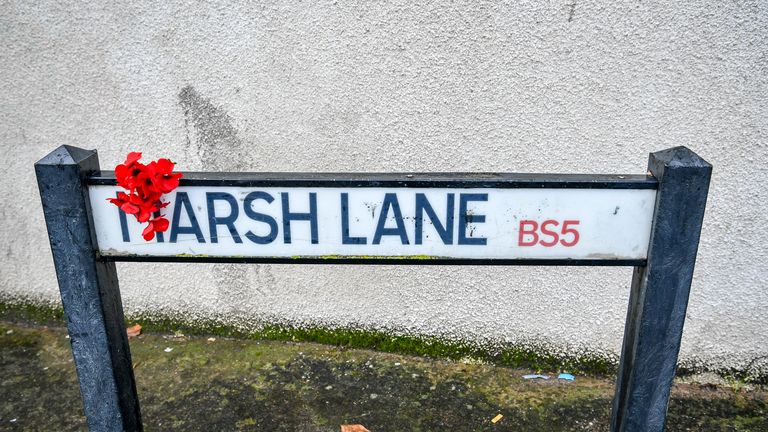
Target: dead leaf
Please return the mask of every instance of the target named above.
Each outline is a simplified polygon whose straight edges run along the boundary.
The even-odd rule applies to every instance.
[[[499,413],[490,421],[495,424],[496,423],[500,421],[503,417],[503,415]]]
[[[369,430],[362,425],[358,424],[353,424],[351,425],[341,425],[341,432],[370,432]]]
[[[141,325],[137,324],[135,325],[126,329],[127,335],[130,339],[131,338],[135,337],[141,334],[141,329],[142,329]]]

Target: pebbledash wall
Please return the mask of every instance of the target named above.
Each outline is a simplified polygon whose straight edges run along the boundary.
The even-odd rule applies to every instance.
[[[472,171],[644,173],[648,153],[677,145],[687,145],[715,166],[681,352],[683,365],[760,374],[768,373],[768,58],[768,7],[760,1],[703,2],[565,0],[553,2],[396,2],[381,4],[342,1],[310,2],[138,2],[97,6],[80,2],[3,2],[0,6],[0,141],[2,153],[0,298],[4,303],[31,302],[47,305],[58,303],[58,292],[32,164],[61,143],[98,149],[103,167],[112,168],[131,150],[142,150],[148,158],[171,157],[182,170],[271,171]],[[125,309],[130,313],[177,317],[193,322],[214,318],[245,329],[271,323],[292,325],[359,328],[488,344],[520,344],[568,355],[596,354],[615,360],[622,340],[631,268],[446,267],[128,264],[118,266]]]

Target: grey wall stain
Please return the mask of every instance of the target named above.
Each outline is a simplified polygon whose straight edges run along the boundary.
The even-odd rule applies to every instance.
[[[567,20],[568,22],[572,22],[575,13],[576,5],[576,1],[574,0],[572,3],[568,4],[568,16]]]
[[[242,171],[253,168],[250,164],[253,160],[250,143],[244,143],[232,123],[232,119],[225,110],[201,95],[191,86],[186,86],[179,93],[179,103],[184,112],[185,123],[188,127],[188,142],[196,144],[196,150],[202,161],[206,170],[231,171]],[[189,128],[190,124],[195,130],[195,140],[189,139]]]
[[[201,95],[189,84],[181,90],[178,96],[180,106],[182,107],[187,128],[187,142],[189,147],[199,155],[206,171],[239,171],[254,170],[252,153],[249,149],[255,147],[240,138],[231,118],[223,108],[214,104],[211,100]],[[214,264],[212,268],[216,285],[219,303],[226,305],[228,310],[244,312],[253,296],[254,289],[261,296],[268,296],[272,291],[275,280],[268,267],[252,265],[228,264]],[[194,131],[194,138],[190,138],[190,126]],[[253,285],[250,281],[257,281]]]

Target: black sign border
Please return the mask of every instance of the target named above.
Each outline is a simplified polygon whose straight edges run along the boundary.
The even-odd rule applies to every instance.
[[[316,173],[274,172],[270,173],[196,172],[185,172],[179,186],[232,187],[291,187],[384,188],[520,189],[618,189],[633,190],[658,188],[658,180],[650,175],[560,174],[481,173],[477,172],[455,173]],[[497,265],[558,266],[641,266],[646,264],[646,259],[536,259],[524,258],[508,259],[431,257],[410,258],[406,256],[384,257],[339,256],[329,257],[304,256],[290,257],[228,257],[182,256],[114,255],[100,255],[101,259],[109,261],[140,262],[180,262],[296,264],[406,265]],[[113,172],[101,171],[87,178],[87,185],[116,186],[116,180]]]

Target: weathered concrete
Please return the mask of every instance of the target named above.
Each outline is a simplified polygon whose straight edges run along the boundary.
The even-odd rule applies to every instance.
[[[616,4],[592,1],[500,5],[495,3],[423,4],[403,2],[374,6],[367,3],[196,4],[187,1],[100,6],[40,1],[0,4],[0,95],[0,136],[4,165],[0,193],[7,198],[2,207],[0,297],[54,301],[58,295],[31,164],[60,144],[99,149],[102,166],[119,163],[129,150],[143,150],[150,159],[168,155],[184,170],[431,171],[642,172],[648,153],[677,145],[687,145],[715,166],[681,351],[682,364],[759,371],[768,369],[768,293],[763,282],[768,272],[767,234],[768,119],[768,11],[757,2],[694,3],[647,2]],[[189,318],[223,317],[245,327],[263,320],[383,328],[405,333],[436,334],[455,339],[545,344],[568,353],[593,352],[615,355],[619,352],[632,269],[318,267],[124,264],[118,266],[126,310],[177,313]]]

